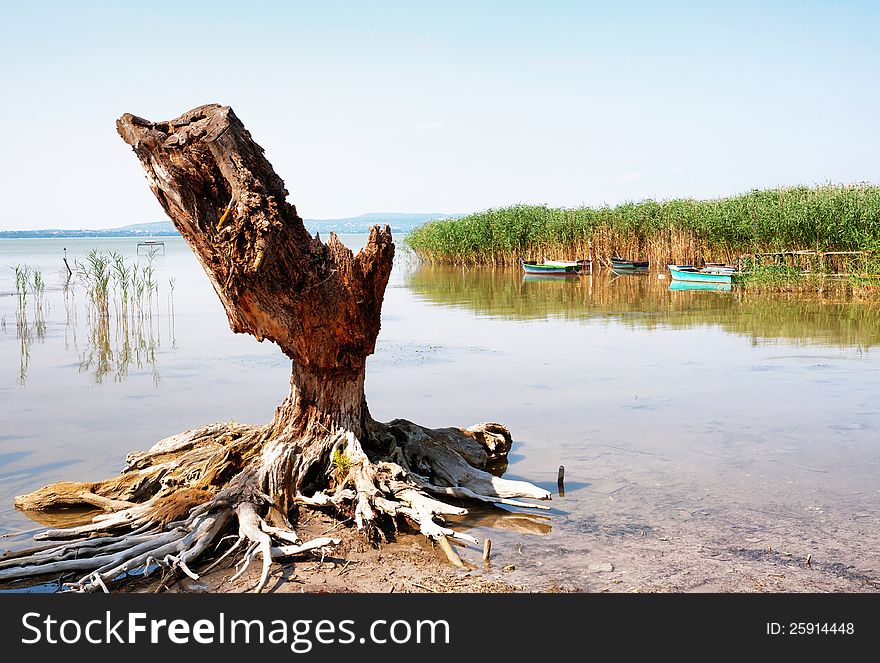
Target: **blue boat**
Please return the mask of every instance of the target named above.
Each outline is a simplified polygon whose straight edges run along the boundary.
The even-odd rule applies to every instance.
[[[587,260],[579,261],[560,261],[550,260],[539,263],[536,261],[528,261],[520,260],[525,274],[552,276],[567,276],[591,273],[591,261]]]
[[[700,283],[732,284],[737,273],[733,271],[729,271],[725,269],[715,270],[711,268],[698,269],[691,266],[672,265],[668,265],[671,277],[675,281],[693,282]]]

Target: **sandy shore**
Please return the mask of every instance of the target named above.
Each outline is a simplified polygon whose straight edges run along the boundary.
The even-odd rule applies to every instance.
[[[582,534],[583,552],[548,548],[540,538],[524,537],[520,544],[494,547],[491,561],[484,565],[477,547],[457,548],[467,568],[452,567],[440,549],[418,534],[400,534],[395,541],[376,547],[367,543],[355,530],[346,527],[326,514],[312,513],[297,527],[303,539],[320,536],[341,537],[342,543],[331,551],[284,564],[273,564],[268,592],[634,592],[880,592],[880,575],[872,559],[873,544],[857,531],[835,532],[834,541],[849,540],[848,551],[823,546],[823,532],[813,532],[813,553],[798,552],[803,542],[795,522],[780,518],[754,523],[751,532],[706,521],[622,534],[601,528]],[[129,587],[132,592],[245,592],[254,587],[259,575],[259,559],[235,583],[228,580],[237,570],[233,561],[193,581],[183,576],[155,577]]]

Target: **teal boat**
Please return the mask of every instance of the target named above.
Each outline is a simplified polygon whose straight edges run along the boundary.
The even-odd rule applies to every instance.
[[[724,269],[714,269],[710,268],[698,269],[691,266],[667,265],[673,281],[678,281],[702,283],[727,284],[732,284],[738,273]]]

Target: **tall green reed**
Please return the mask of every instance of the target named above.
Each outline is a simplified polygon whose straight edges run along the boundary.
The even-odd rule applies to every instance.
[[[158,285],[154,251],[149,252],[145,263],[139,262],[129,263],[127,258],[115,252],[103,252],[92,250],[83,262],[75,261],[77,280],[87,288],[89,306],[88,344],[80,357],[80,370],[94,373],[97,382],[101,382],[112,373],[117,381],[124,379],[131,365],[141,368],[148,364],[152,369],[154,381],[158,381],[156,350],[160,342],[159,337],[154,331],[154,319],[159,313]]]
[[[745,253],[808,249],[826,251],[858,250],[880,245],[880,187],[868,185],[793,187],[750,192],[746,194],[714,200],[677,199],[659,202],[651,200],[608,207],[554,208],[546,206],[524,205],[485,210],[462,218],[429,222],[408,235],[406,243],[428,263],[517,265],[520,259],[581,259],[591,257],[602,262],[615,255],[636,259],[647,259],[658,265],[674,263],[728,262]]]
[[[15,278],[17,303],[16,318],[16,335],[20,345],[20,351],[19,384],[24,386],[30,357],[30,344],[32,336],[32,332],[28,321],[27,308],[29,284],[31,269],[28,265],[19,264],[13,267]]]
[[[16,314],[17,316],[17,326],[27,325],[27,306],[29,277],[31,269],[28,265],[19,264],[13,267],[15,278],[17,302],[18,306]]]

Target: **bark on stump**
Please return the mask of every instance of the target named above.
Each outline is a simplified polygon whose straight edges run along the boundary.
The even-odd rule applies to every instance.
[[[529,483],[502,479],[485,470],[492,462],[505,458],[511,444],[510,432],[500,424],[431,430],[401,419],[381,424],[371,418],[364,395],[365,359],[375,350],[385,289],[395,253],[389,228],[372,227],[367,245],[355,256],[332,232],[326,244],[309,234],[263,151],[229,107],[213,104],[194,109],[173,120],[154,123],[126,113],[117,122],[118,132],[139,158],[152,190],[201,263],[225,309],[232,330],[275,342],[292,361],[290,394],[276,410],[274,421],[264,426],[211,425],[163,439],[148,451],[130,453],[121,475],[98,483],[60,482],[15,499],[17,507],[31,511],[86,504],[106,511],[84,526],[43,532],[35,538],[48,543],[0,558],[0,581],[60,572],[79,576],[69,587],[83,591],[102,589],[134,572],[165,564],[195,578],[194,562],[210,560],[209,569],[237,550],[242,555],[241,574],[256,556],[263,558],[258,592],[267,582],[271,559],[304,554],[339,542],[328,537],[302,543],[293,526],[299,507],[332,508],[348,516],[371,537],[393,530],[402,517],[414,523],[424,535],[444,543],[447,536],[476,543],[475,539],[438,524],[445,515],[467,513],[436,498],[441,496],[545,509],[513,498],[550,499],[550,493]],[[234,542],[214,561],[216,544],[235,522],[239,530]]]

